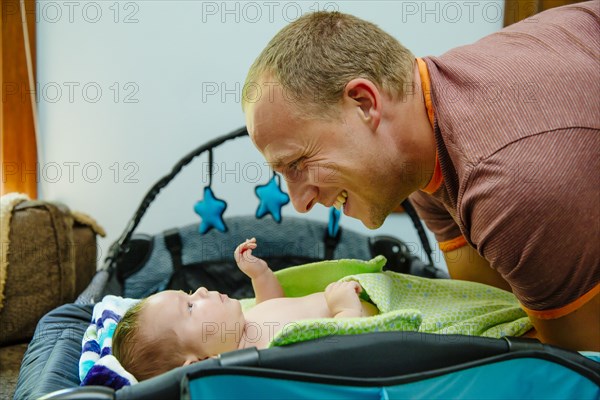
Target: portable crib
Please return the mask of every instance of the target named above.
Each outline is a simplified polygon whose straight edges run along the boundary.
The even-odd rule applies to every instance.
[[[15,399],[217,399],[226,398],[263,399],[311,399],[478,398],[558,398],[600,399],[600,363],[575,353],[527,339],[508,338],[496,339],[457,335],[440,335],[410,332],[380,332],[351,336],[335,336],[263,350],[245,349],[176,369],[152,379],[116,390],[101,386],[79,387],[78,364],[83,333],[91,321],[93,304],[107,294],[141,297],[166,287],[186,288],[201,284],[237,297],[252,296],[249,281],[238,275],[230,252],[206,254],[182,249],[222,240],[238,243],[245,239],[250,228],[259,241],[270,241],[277,251],[257,255],[265,258],[273,269],[328,258],[352,258],[367,259],[382,253],[388,258],[388,267],[397,271],[435,278],[446,277],[444,272],[435,269],[431,260],[431,251],[422,228],[409,203],[404,205],[412,217],[429,257],[428,264],[411,256],[402,242],[392,237],[369,237],[350,231],[341,231],[334,221],[328,224],[288,217],[279,224],[269,219],[256,220],[252,217],[238,217],[225,220],[229,228],[226,234],[211,232],[190,241],[191,233],[198,225],[192,225],[151,237],[133,233],[147,209],[159,192],[195,157],[227,141],[247,135],[246,129],[242,128],[198,148],[182,159],[171,172],[151,188],[120,238],[111,247],[106,262],[74,304],[66,304],[50,312],[39,322],[33,339],[24,357],[15,395]],[[300,248],[285,246],[288,241],[301,239],[307,246]],[[285,244],[277,247],[277,240]]]

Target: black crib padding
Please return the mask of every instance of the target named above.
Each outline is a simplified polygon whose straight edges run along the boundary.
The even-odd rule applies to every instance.
[[[266,376],[271,371],[289,371],[295,373],[350,379],[354,381],[382,381],[405,379],[418,379],[484,362],[493,362],[516,357],[541,357],[559,363],[577,371],[595,382],[600,383],[600,367],[594,362],[574,353],[526,339],[495,339],[457,335],[442,335],[412,332],[380,332],[347,336],[333,336],[287,346],[260,350],[248,349],[225,354],[221,357],[178,368],[133,386],[127,386],[114,392],[115,400],[158,400],[179,398],[182,380],[186,377],[195,378],[214,373],[224,369],[250,368]],[[82,337],[91,319],[92,306],[68,304],[53,310],[41,320],[23,361],[15,399],[34,399],[62,389],[75,388],[79,385],[78,368]],[[53,396],[57,399],[76,399],[90,398],[81,390],[77,390],[68,397]]]
[[[420,373],[487,358],[506,353],[509,345],[503,340],[455,335],[438,335],[413,332],[383,332],[346,336],[337,336],[257,351],[248,356],[236,357],[239,352],[225,354],[222,359],[212,359],[176,369],[157,377],[140,383],[131,387],[125,387],[115,392],[116,400],[156,400],[180,398],[181,381],[184,376],[197,377],[225,368],[245,367],[258,368],[268,371],[287,371],[362,379],[393,377]]]
[[[526,339],[513,338],[509,340],[459,335],[443,335],[412,332],[380,332],[357,335],[336,336],[261,350],[247,349],[225,354],[219,359],[212,359],[176,369],[154,378],[130,387],[125,387],[115,392],[115,400],[156,400],[180,398],[182,382],[220,373],[225,370],[229,373],[251,372],[260,376],[270,376],[274,373],[302,374],[311,376],[310,382],[324,382],[328,379],[351,381],[353,385],[392,384],[423,379],[484,364],[497,362],[509,359],[533,357],[546,359],[572,369],[594,381],[600,383],[600,369],[595,362],[587,359],[580,355]]]
[[[81,343],[83,335],[92,318],[92,305],[82,305],[66,304],[48,313],[39,321],[36,330],[23,359],[14,398],[19,399],[35,399],[54,391],[71,387],[79,386],[78,364],[81,352]]]
[[[508,346],[503,340],[453,335],[437,335],[412,332],[385,332],[346,336],[337,336],[257,351],[251,349],[241,350],[249,354],[239,357],[237,352],[227,353],[220,359],[212,359],[188,366],[179,368],[131,387],[125,387],[115,392],[117,400],[158,400],[179,398],[182,378],[187,375],[192,378],[210,374],[223,368],[247,367],[261,369],[267,375],[269,371],[289,371],[338,377],[345,377],[357,380],[399,376],[444,368],[471,361],[483,359],[506,353]]]

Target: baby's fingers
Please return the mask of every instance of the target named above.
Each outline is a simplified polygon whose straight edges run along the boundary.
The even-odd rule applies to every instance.
[[[251,261],[249,260],[253,260],[252,255],[252,248],[248,247],[242,251],[242,257],[246,260]]]
[[[239,262],[241,258],[242,251],[244,244],[239,244],[234,251],[234,259],[237,261],[235,262]]]
[[[362,291],[363,290],[361,285],[357,282],[355,281],[351,281],[348,283],[351,283],[354,290],[356,294],[360,294]]]
[[[257,246],[256,243],[245,243],[243,248],[242,248],[241,252],[242,256],[245,252],[247,252],[248,250],[249,254],[251,254],[251,250],[256,249]]]

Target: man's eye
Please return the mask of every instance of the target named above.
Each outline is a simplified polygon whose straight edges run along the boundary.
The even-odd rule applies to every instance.
[[[300,158],[289,164],[288,169],[291,171],[298,171],[302,169],[302,161],[304,161],[304,159],[302,158]]]

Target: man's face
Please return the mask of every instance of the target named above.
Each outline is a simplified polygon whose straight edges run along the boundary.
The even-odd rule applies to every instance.
[[[245,322],[239,301],[215,291],[210,291],[202,287],[192,294],[188,294],[181,291],[164,291],[150,297],[143,309],[143,314],[142,326],[151,338],[174,333],[173,340],[178,340],[182,343],[184,348],[197,355],[208,354],[212,355],[237,348]]]
[[[303,213],[309,211],[317,202],[331,208],[339,194],[345,191],[348,196],[343,210],[346,215],[359,219],[367,227],[373,229],[380,227],[387,216],[410,192],[399,195],[399,187],[402,183],[395,168],[400,160],[394,160],[393,144],[388,142],[380,132],[374,131],[365,121],[359,104],[350,99],[339,106],[340,117],[326,120],[306,119],[297,116],[298,107],[285,94],[277,84],[269,93],[264,92],[256,102],[247,104],[246,121],[251,139],[273,169],[285,177],[292,202],[296,210]]]

